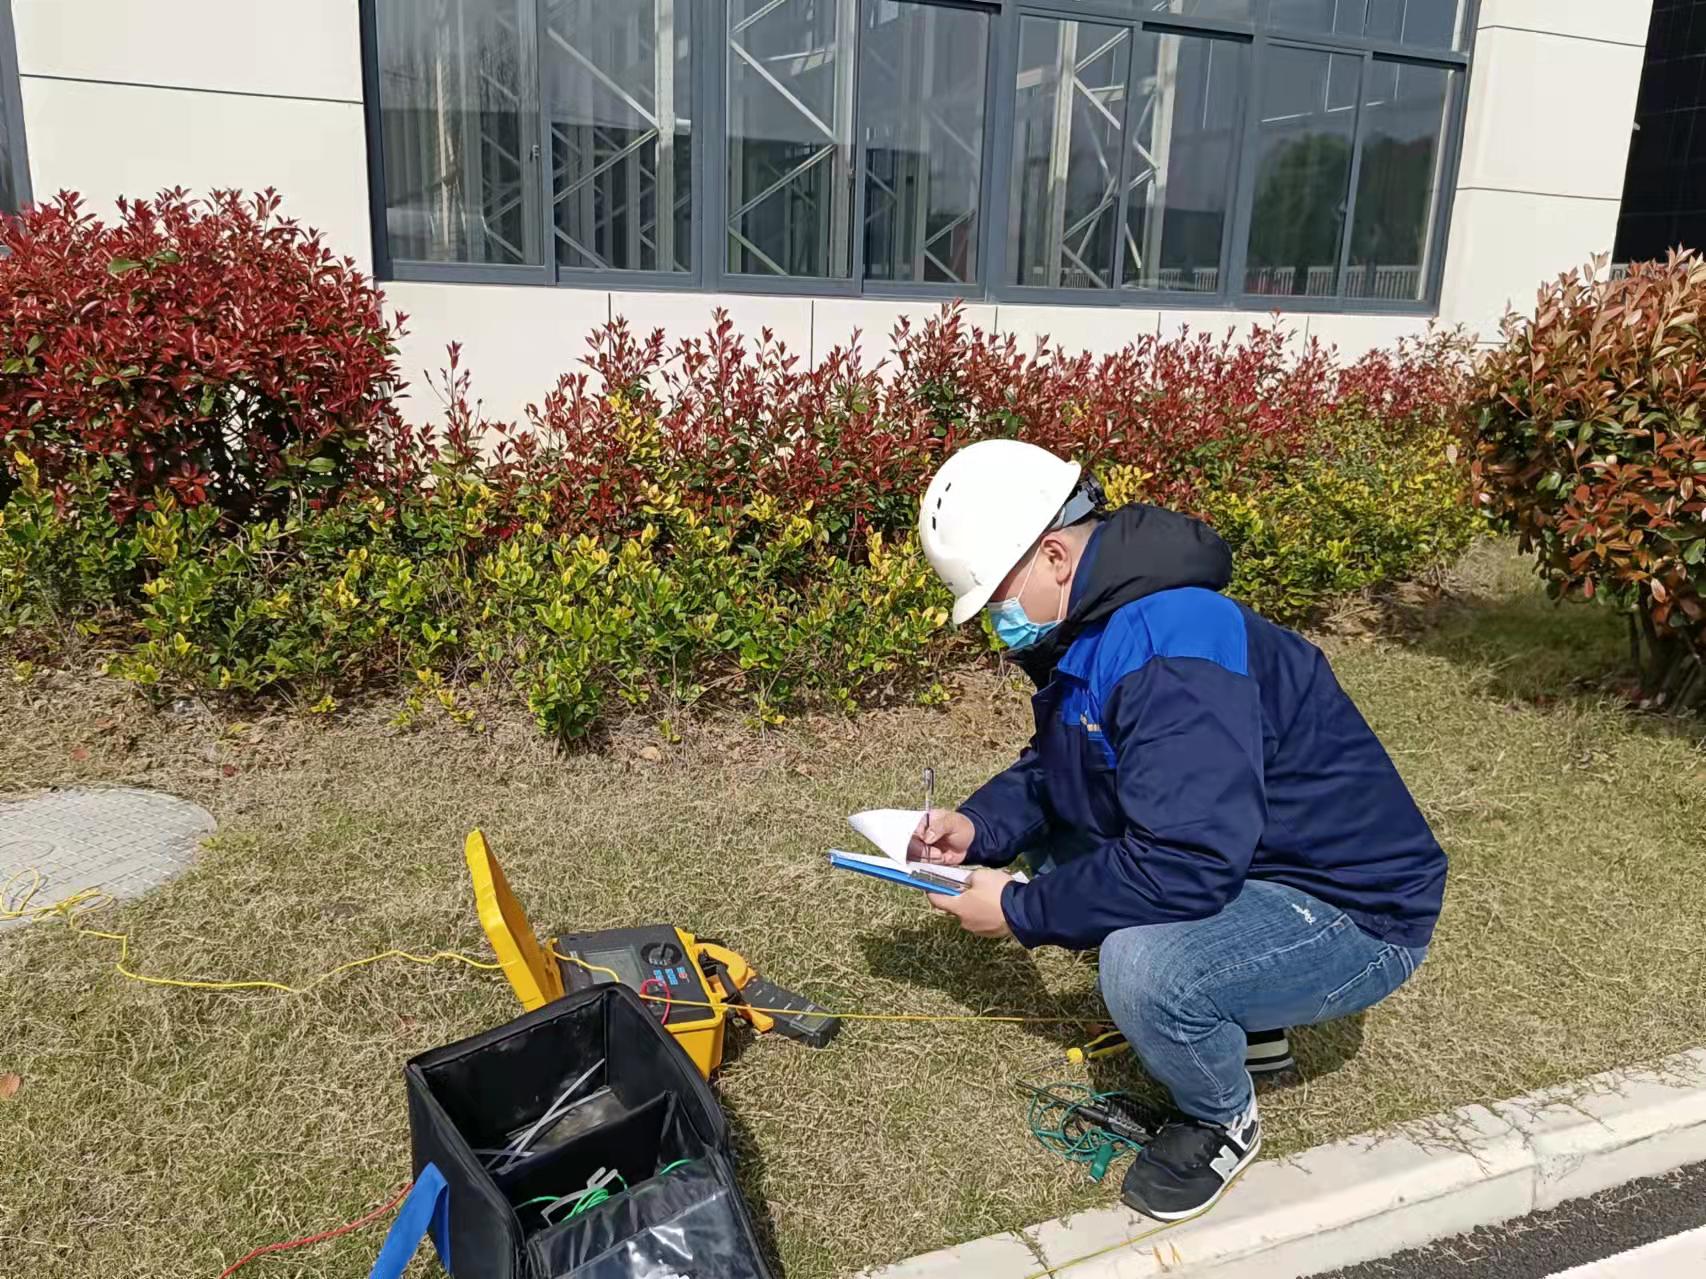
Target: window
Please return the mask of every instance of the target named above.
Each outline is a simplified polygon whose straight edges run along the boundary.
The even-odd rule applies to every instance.
[[[1378,62],[1371,65],[1372,91],[1365,93],[1359,174],[1345,290],[1347,297],[1416,301],[1425,300],[1430,250],[1440,206],[1444,142],[1457,74],[1443,68]]]
[[[987,11],[893,0],[730,0],[727,63],[727,269],[730,274],[844,281],[854,278],[858,250],[866,280],[964,285],[976,280],[989,22]]]
[[[16,211],[30,199],[28,163],[24,145],[22,111],[9,0],[0,0],[0,211]]]
[[[1098,304],[1423,310],[1434,298],[1474,24],[1469,0],[962,0],[362,0],[377,258],[383,273],[410,278],[886,296],[953,296]]]
[[[1122,272],[1123,287],[1212,294],[1217,291],[1234,186],[1243,89],[1248,80],[1249,48],[1233,41],[1145,33],[1139,40],[1135,79]]]
[[[1396,302],[1426,300],[1430,245],[1438,212],[1447,110],[1453,98],[1454,73],[1447,69],[1296,48],[1274,47],[1260,121],[1254,196],[1244,288],[1250,296],[1343,297]]]
[[[988,59],[989,14],[976,10],[879,0],[866,4],[860,51],[860,129],[864,171],[864,275],[867,280],[962,285],[977,281]]]
[[[1315,34],[1359,37],[1420,47],[1449,49],[1460,48],[1464,0],[1270,0],[1270,23],[1278,29]]]
[[[1130,77],[1132,28],[1028,17],[1022,20],[1016,92],[1011,235],[1017,284],[1059,288],[1109,289],[1114,287],[1121,193],[1126,103]]]
[[[1333,296],[1337,289],[1355,130],[1361,60],[1344,54],[1278,47],[1270,51],[1259,127],[1252,218],[1244,291],[1256,295]]]
[[[1028,16],[1022,21],[1016,95],[1011,233],[1016,284],[1049,288],[1161,290],[1214,293],[1218,288],[1224,236],[1232,197],[1240,99],[1248,51],[1241,43]]]
[[[378,24],[385,37],[380,49],[378,106],[381,117],[385,224],[390,260],[514,267],[543,263],[542,229],[537,218],[539,119],[534,73],[533,0],[378,0]]]
[[[775,0],[729,0],[727,42],[727,265],[730,273],[845,279],[851,274],[854,182],[853,129],[857,0],[817,0],[779,3]]]
[[[690,272],[693,261],[693,145],[690,58],[694,35],[692,5],[638,0],[546,0],[541,41],[542,86],[551,158],[551,223],[558,265],[566,272],[593,270]]]

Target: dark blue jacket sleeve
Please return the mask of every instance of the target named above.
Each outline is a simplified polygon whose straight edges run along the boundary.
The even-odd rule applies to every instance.
[[[1009,864],[1047,830],[1050,822],[1041,764],[1034,747],[1028,746],[1016,763],[984,784],[958,810],[973,823],[975,835],[965,864],[998,867]]]
[[[1265,824],[1262,723],[1258,690],[1251,678],[1201,658],[1154,658],[1118,682],[1104,709],[1104,729],[1115,756],[1115,789],[1126,827],[1120,835],[1027,885],[1011,884],[1003,894],[1004,911],[1015,937],[1028,947],[1050,944],[1082,950],[1096,946],[1111,932],[1129,926],[1203,918],[1215,914],[1239,892]]]

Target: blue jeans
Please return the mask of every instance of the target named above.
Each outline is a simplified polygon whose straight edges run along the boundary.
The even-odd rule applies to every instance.
[[[1298,890],[1274,883],[1250,880],[1235,900],[1214,916],[1199,920],[1132,927],[1110,934],[1100,948],[1100,989],[1110,1013],[1151,1076],[1168,1088],[1181,1112],[1192,1118],[1222,1124],[1233,1121],[1250,1103],[1252,1082],[1245,1070],[1246,1030],[1277,1029],[1332,1020],[1367,1009],[1397,989],[1421,965],[1427,950],[1388,944],[1364,932],[1342,912]]]

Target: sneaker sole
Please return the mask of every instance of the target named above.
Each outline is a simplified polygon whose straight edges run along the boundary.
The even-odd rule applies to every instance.
[[[1144,1215],[1161,1222],[1176,1222],[1192,1218],[1205,1213],[1214,1206],[1237,1181],[1260,1152],[1262,1140],[1259,1134],[1256,1142],[1234,1169],[1222,1186],[1204,1203],[1194,1208],[1172,1212],[1163,1212],[1134,1206],[1128,1202],[1126,1206]]]
[[[1275,1074],[1294,1069],[1296,1064],[1294,1058],[1289,1054],[1281,1058],[1272,1060],[1246,1060],[1245,1068],[1248,1073],[1254,1076]]]

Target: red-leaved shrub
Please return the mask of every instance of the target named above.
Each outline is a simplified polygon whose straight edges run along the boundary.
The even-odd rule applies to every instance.
[[[1491,517],[1518,533],[1556,593],[1611,600],[1639,620],[1649,650],[1645,682],[1654,697],[1678,696],[1697,679],[1698,658],[1706,651],[1706,405],[1706,259],[1690,251],[1632,267],[1625,280],[1596,281],[1598,263],[1542,287],[1533,318],[1507,317],[1504,346],[1485,359],[1476,381],[1473,475],[1479,501]]]
[[[0,224],[0,459],[24,452],[46,483],[60,484],[89,463],[104,463],[113,512],[122,520],[166,491],[185,507],[213,503],[235,522],[264,517],[300,500],[317,506],[355,483],[394,485],[410,464],[410,441],[392,405],[397,329],[383,314],[381,297],[348,259],[337,259],[310,233],[277,215],[278,197],[271,192],[250,198],[226,191],[194,202],[179,189],[152,201],[122,201],[112,225],[84,212],[77,197],[67,194]]]
[[[508,496],[544,495],[556,527],[565,532],[629,533],[646,521],[650,492],[708,516],[768,499],[785,511],[808,511],[856,555],[867,530],[895,533],[912,528],[918,495],[942,458],[965,443],[992,437],[1024,438],[1095,469],[1128,468],[1148,475],[1144,497],[1194,511],[1209,488],[1258,488],[1271,465],[1334,447],[1333,420],[1349,412],[1378,420],[1393,437],[1415,438],[1442,425],[1457,409],[1467,368],[1461,337],[1444,333],[1372,353],[1347,366],[1318,342],[1293,351],[1281,326],[1258,328],[1241,340],[1201,333],[1164,340],[1148,335],[1105,357],[1073,352],[980,331],[950,307],[919,326],[902,321],[892,334],[892,355],[876,366],[863,361],[857,346],[832,350],[815,368],[806,368],[765,330],[752,343],[720,312],[709,334],[668,343],[660,331],[642,340],[620,318],[591,335],[585,371],[564,376],[521,426],[486,425],[498,439],[488,477]]]

